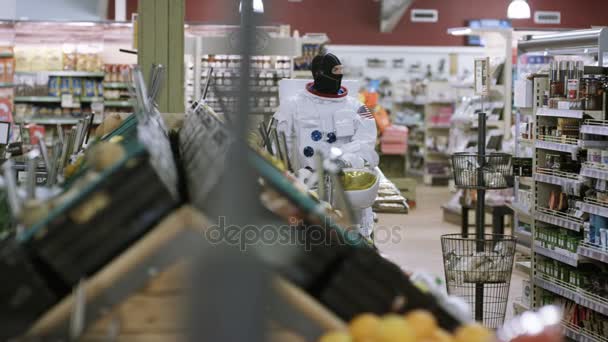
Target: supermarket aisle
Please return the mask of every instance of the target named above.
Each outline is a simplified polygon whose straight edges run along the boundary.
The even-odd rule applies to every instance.
[[[413,271],[420,270],[443,276],[443,269],[440,239],[441,234],[459,233],[459,227],[443,221],[440,206],[448,200],[451,195],[447,187],[431,187],[419,185],[417,189],[417,208],[410,211],[409,215],[391,214],[380,214],[376,232],[377,245],[381,252],[386,255],[389,259],[405,268]],[[387,230],[392,233],[390,239],[386,238],[384,234],[379,233]]]
[[[417,189],[417,208],[410,211],[409,215],[387,214],[380,214],[376,232],[390,231],[391,235],[389,239],[383,234],[376,234],[377,246],[383,255],[406,270],[416,271],[418,270],[433,274],[444,278],[443,263],[440,240],[440,235],[460,232],[460,227],[443,221],[443,214],[440,206],[448,201],[451,195],[447,187],[431,187],[419,185]],[[522,297],[522,282],[524,278],[521,273],[514,271],[511,283],[509,302],[507,306],[507,318],[512,316],[512,300]]]

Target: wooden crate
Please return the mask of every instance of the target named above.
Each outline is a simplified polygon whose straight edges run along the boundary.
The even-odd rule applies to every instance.
[[[186,340],[183,312],[187,301],[188,285],[187,275],[190,263],[186,258],[178,256],[169,266],[161,270],[147,269],[148,279],[144,278],[140,286],[122,300],[109,304],[99,312],[90,312],[86,308],[89,321],[82,337],[77,340],[88,342],[107,342],[111,329],[118,329],[117,339],[112,341],[127,342],[181,342]],[[117,283],[124,280],[124,276],[132,272],[141,272],[140,264],[165,247],[180,234],[186,232],[193,232],[202,238],[207,223],[205,218],[195,209],[189,206],[184,206],[170,215],[149,233],[86,282],[84,288],[87,303],[99,301],[111,302],[110,298],[115,295],[108,290]],[[336,316],[303,291],[285,280],[277,278],[275,282],[276,293],[282,296],[284,302],[305,317],[315,323],[321,331],[345,329],[345,324]],[[35,339],[39,337],[65,335],[77,295],[73,294],[65,298],[37,321],[26,335],[23,340]],[[271,332],[273,341],[303,341],[301,337],[305,332],[295,332],[285,327],[278,327]]]
[[[87,312],[87,317],[93,321],[86,329],[81,341],[105,341],[111,329],[118,327],[119,331],[118,341],[157,341],[170,342],[182,340],[184,330],[180,325],[181,320],[179,309],[184,298],[184,279],[186,264],[184,260],[176,259],[169,267],[157,272],[148,269],[149,280],[143,282],[139,289],[116,305],[110,305],[102,312]],[[167,244],[182,232],[193,231],[202,237],[203,229],[207,226],[205,218],[196,210],[188,206],[184,206],[165,218],[160,224],[95,275],[84,282],[85,295],[87,303],[102,300],[108,290],[127,274],[137,272],[137,266]],[[65,333],[77,295],[69,295],[37,321],[27,334],[26,338],[54,335]]]

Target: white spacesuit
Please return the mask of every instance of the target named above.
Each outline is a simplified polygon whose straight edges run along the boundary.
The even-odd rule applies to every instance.
[[[282,104],[279,110],[274,116],[277,121],[277,131],[285,133],[289,150],[290,160],[295,170],[302,169],[317,170],[317,156],[320,152],[324,156],[329,156],[329,152],[332,147],[339,147],[343,152],[342,161],[347,165],[353,168],[368,168],[372,169],[378,165],[379,157],[375,150],[377,135],[376,123],[369,109],[354,98],[348,96],[348,90],[341,86],[341,65],[336,56],[329,54],[322,56],[317,56],[313,62],[313,75],[316,81],[310,84],[297,95]],[[362,235],[369,238],[373,228],[373,213],[371,208],[366,208],[359,213],[355,213],[360,220],[360,231]]]

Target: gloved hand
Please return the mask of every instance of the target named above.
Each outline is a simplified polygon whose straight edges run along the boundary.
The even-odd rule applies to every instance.
[[[365,160],[359,156],[355,154],[351,153],[345,153],[340,159],[344,164],[349,166],[342,168],[350,168],[361,169],[365,167]]]
[[[308,168],[302,168],[297,171],[296,172],[296,178],[303,184],[310,188],[314,187],[317,183],[318,182],[318,178],[317,174],[312,171],[312,169]]]

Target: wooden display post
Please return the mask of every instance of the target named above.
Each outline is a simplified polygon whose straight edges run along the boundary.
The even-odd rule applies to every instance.
[[[183,113],[185,104],[184,95],[184,30],[185,0],[139,0],[138,15],[138,64],[141,68],[147,81],[148,73],[153,64],[161,64],[166,67],[166,74],[165,85],[160,91],[158,99],[158,108],[161,112],[178,113]]]

